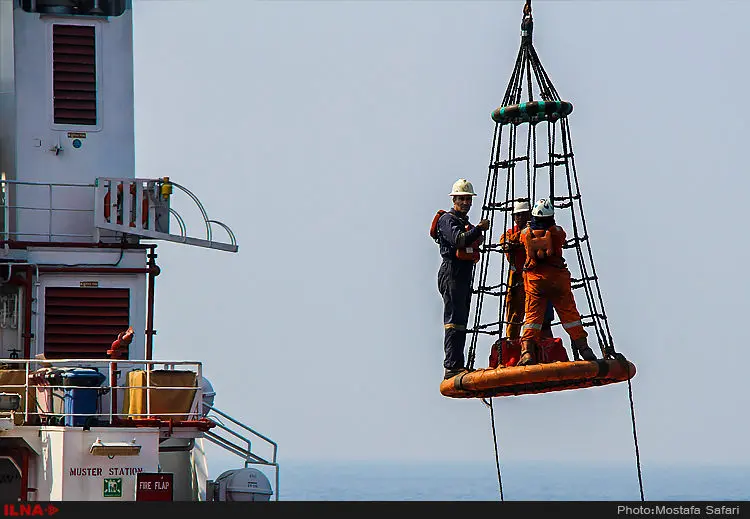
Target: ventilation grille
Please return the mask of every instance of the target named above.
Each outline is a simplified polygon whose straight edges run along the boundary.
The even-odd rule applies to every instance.
[[[97,121],[96,90],[97,92],[96,75],[95,30],[93,26],[66,25],[54,24],[53,29],[53,74],[54,120],[55,124],[96,125]]]
[[[44,349],[45,357],[50,359],[69,358],[107,358],[106,353],[119,333],[126,331],[129,325],[129,289],[47,287],[45,294],[45,326]]]

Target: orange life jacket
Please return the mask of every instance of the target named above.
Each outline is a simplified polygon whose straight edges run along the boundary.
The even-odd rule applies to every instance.
[[[456,257],[461,260],[468,261],[478,262],[480,258],[479,246],[481,245],[482,239],[481,237],[468,246],[456,249]],[[430,235],[438,244],[438,222],[441,216],[448,212],[442,209],[437,211],[430,226]],[[474,226],[470,224],[465,225],[465,231],[470,231]]]
[[[523,269],[526,259],[526,252],[525,247],[521,244],[520,239],[521,231],[515,225],[500,237],[499,244],[506,244],[506,255],[512,271],[520,271]]]
[[[560,227],[555,225],[546,230],[533,230],[527,226],[521,233],[521,241],[525,247],[526,259],[524,266],[525,271],[533,269],[539,265],[547,265],[559,268],[564,268],[565,264],[562,253],[562,247],[565,242],[566,236],[565,231]]]

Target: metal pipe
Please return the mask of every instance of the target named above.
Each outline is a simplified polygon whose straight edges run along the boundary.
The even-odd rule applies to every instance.
[[[153,365],[148,364],[146,371],[146,418],[152,418],[150,407],[151,402],[150,398],[151,394],[151,372]]]
[[[130,249],[137,249],[152,250],[156,248],[156,244],[111,243],[91,242],[53,242],[43,241],[39,242],[33,241],[26,241],[4,240],[0,246],[12,249],[25,249],[31,247],[48,247],[63,248],[67,247],[76,248],[107,248]],[[27,233],[18,233],[22,235]]]
[[[25,369],[25,410],[23,419],[23,423],[27,424],[31,423],[29,417],[29,400],[30,394],[29,379],[29,375],[30,365],[26,362]]]
[[[159,452],[182,452],[189,451],[193,449],[195,444],[195,438],[190,438],[186,445],[180,446],[159,446],[158,449]]]
[[[107,352],[111,359],[120,359],[124,348],[127,348],[132,341],[134,335],[134,331],[132,327],[128,327],[127,331],[119,333],[117,337]],[[117,379],[118,371],[116,362],[110,362],[110,425],[113,422],[112,417],[117,415],[117,407],[118,403],[116,387],[119,387]]]
[[[155,261],[157,255],[153,249],[148,254],[148,279],[147,296],[147,311],[146,340],[146,360],[152,360],[153,348],[153,335],[155,334],[154,325],[155,279],[155,277],[159,274],[160,270]]]
[[[181,185],[174,182],[170,181],[170,185],[176,187],[184,192],[191,198],[192,198],[201,213],[202,216],[206,225],[206,238],[208,241],[212,241],[211,230],[211,224],[210,226],[208,215],[200,201],[197,196],[185,187]]]
[[[21,490],[21,495],[24,496],[24,499],[28,500],[29,484],[29,453],[24,451],[23,449],[19,449],[19,453],[22,459],[22,467]],[[28,414],[25,418],[25,420],[28,420]]]
[[[11,227],[10,220],[10,207],[9,209],[10,201],[10,191],[4,183],[2,187],[4,208],[3,206],[3,240],[7,240],[10,236],[10,231]],[[3,179],[6,173],[2,173]]]
[[[109,424],[112,425],[113,423],[113,418],[117,415],[117,411],[116,406],[117,406],[116,391],[117,382],[116,377],[116,363],[110,362],[109,376],[110,380],[110,415]]]
[[[132,268],[126,267],[122,268],[114,267],[93,267],[61,266],[39,266],[38,271],[47,273],[51,272],[60,273],[96,273],[119,274],[143,274],[158,275],[160,271],[160,267],[138,267]]]

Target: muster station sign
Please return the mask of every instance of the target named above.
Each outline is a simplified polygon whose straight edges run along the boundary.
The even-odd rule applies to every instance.
[[[141,472],[136,475],[136,501],[173,501],[173,473],[149,473]]]

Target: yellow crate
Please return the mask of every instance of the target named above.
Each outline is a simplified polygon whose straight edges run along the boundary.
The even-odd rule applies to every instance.
[[[165,420],[179,421],[186,420],[192,406],[196,392],[197,380],[197,373],[190,371],[166,370],[157,370],[151,371],[150,380],[150,414],[146,417],[147,407],[146,371],[142,370],[133,370],[128,373],[126,386],[131,386],[125,390],[122,412],[135,419],[139,418],[156,417]],[[174,387],[186,389],[160,389],[164,387]]]

